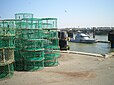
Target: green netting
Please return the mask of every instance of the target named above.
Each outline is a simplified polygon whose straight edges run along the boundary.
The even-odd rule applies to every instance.
[[[51,50],[47,49],[49,50],[45,50],[45,52],[44,59],[45,57],[44,62],[44,66],[53,66],[58,65],[58,58],[60,55],[60,51],[59,50],[57,51],[58,50],[53,51],[55,50]]]
[[[57,28],[57,18],[41,18],[42,22],[42,28],[47,28],[45,29],[52,28]]]
[[[58,35],[57,31],[53,30],[55,31],[47,30],[43,30],[43,38],[48,39],[54,39],[58,37]]]
[[[21,21],[17,21],[15,22],[16,28],[16,29],[20,29],[21,27]]]
[[[42,39],[29,39],[27,40],[23,40],[22,43],[23,49],[21,50],[32,51],[37,51],[42,50],[43,46],[43,42]]]
[[[2,69],[0,69],[3,75],[0,75],[0,79],[1,78],[5,75],[10,74],[10,72],[6,74],[7,69],[3,70],[3,68],[3,67],[6,68],[10,66],[8,62],[13,62],[14,60],[14,50],[9,48],[13,48],[16,47],[15,50],[15,64],[14,62],[15,70],[31,71],[38,70],[39,70],[44,68],[44,64],[46,66],[53,66],[58,65],[58,58],[60,55],[60,53],[58,41],[57,22],[57,18],[40,18],[42,19],[37,18],[33,18],[33,14],[31,13],[18,13],[16,14],[15,15],[15,19],[9,19],[0,21],[0,58],[0,64],[2,68]],[[3,63],[6,67],[5,66],[2,67]],[[9,71],[14,69],[8,69]],[[44,53],[44,49],[45,51],[45,56]],[[7,65],[6,66],[6,61],[7,61]],[[4,48],[5,50],[2,49]],[[5,49],[8,48],[10,49]]]
[[[43,69],[44,65],[44,51],[42,50],[38,52],[36,50],[35,52],[31,51],[27,52],[26,50],[25,52],[23,51],[24,52],[18,51],[20,52],[16,51],[15,52],[16,56],[15,57],[15,70],[22,70],[27,71],[25,70],[29,71],[30,69],[30,71]]]
[[[25,59],[24,64],[24,70],[30,71],[41,70],[44,68],[44,60],[40,61],[26,61]]]
[[[45,41],[44,46],[45,50],[60,50],[60,48],[57,42],[57,45],[55,42],[53,45],[53,41],[52,43],[49,39],[47,43]]]
[[[52,39],[49,41],[51,41],[53,46],[59,46],[59,39],[57,37],[56,39]]]
[[[41,19],[35,18],[23,18],[20,23],[19,21],[17,22],[16,23],[17,26],[15,27],[23,29],[22,28],[30,29],[41,28],[42,26],[41,22],[42,24]]]
[[[23,55],[22,57],[21,51],[17,50],[15,50],[14,53],[14,57],[15,61],[20,61],[24,60]]]
[[[13,36],[11,37],[0,37],[0,48],[14,48],[15,46],[15,39],[14,41],[15,37]]]
[[[20,22],[22,20],[16,19],[4,19],[6,20],[1,20],[0,25],[0,27],[7,28],[12,28],[10,29],[15,28],[18,27],[16,25],[18,24],[15,22]]]
[[[44,59],[44,51],[43,50],[38,52],[36,51],[33,52],[33,51],[26,52],[28,51],[25,52],[21,52],[22,57],[23,55],[24,60],[29,60],[30,62],[30,58],[32,62],[32,60],[36,61],[34,60],[39,61],[40,61]]]
[[[22,40],[21,39],[17,39],[16,37],[15,42],[15,51],[17,51],[22,50],[23,46],[22,45]]]
[[[26,18],[33,18],[33,14],[31,13],[16,13],[15,15],[15,19],[19,19]]]
[[[44,68],[44,60],[42,59],[40,61],[36,61],[32,60],[34,61],[29,60],[31,61],[27,60],[20,60],[15,62],[14,67],[15,65],[15,70],[20,71],[31,71],[40,70]]]
[[[3,66],[0,66],[0,79],[11,77],[14,73],[14,68],[13,63]]]
[[[45,59],[44,61],[44,65],[45,67],[56,66],[60,63],[58,63],[58,58],[54,57],[50,58],[52,59]]]
[[[43,38],[42,33],[43,35],[43,30],[39,29],[16,29],[16,35],[18,38],[25,39],[42,39]]]
[[[54,51],[50,50],[45,50],[45,56],[44,54],[45,59],[50,59],[54,57],[59,57],[60,55],[60,51],[58,50],[52,50]]]
[[[9,36],[15,36],[15,29],[14,28],[10,28],[0,27],[0,36],[4,36],[2,37],[7,36],[11,37]]]
[[[48,39],[50,40],[46,40],[48,41],[44,43],[44,47],[47,51],[49,49],[56,50],[60,50],[59,44],[59,40],[57,39]]]
[[[15,61],[14,64],[14,70],[19,71],[24,71],[24,60],[23,59],[19,59]]]
[[[14,49],[8,49],[10,48],[6,49],[0,49],[0,66],[3,66],[11,63],[14,62]]]

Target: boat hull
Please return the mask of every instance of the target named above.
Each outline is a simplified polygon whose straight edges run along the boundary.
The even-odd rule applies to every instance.
[[[70,42],[79,43],[95,43],[97,41],[93,40],[70,40]]]

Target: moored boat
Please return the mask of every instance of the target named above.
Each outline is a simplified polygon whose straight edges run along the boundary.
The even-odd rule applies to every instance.
[[[70,42],[83,43],[95,43],[96,41],[96,40],[92,38],[87,34],[81,32],[77,32],[77,33],[76,37],[75,35],[73,39],[72,37],[70,40]]]

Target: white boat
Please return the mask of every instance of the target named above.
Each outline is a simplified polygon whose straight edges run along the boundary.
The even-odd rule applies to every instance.
[[[81,32],[77,32],[77,34],[78,35],[74,36],[75,37],[70,39],[71,42],[82,43],[95,43],[97,41],[95,39],[91,38],[90,37],[88,34],[85,34]]]

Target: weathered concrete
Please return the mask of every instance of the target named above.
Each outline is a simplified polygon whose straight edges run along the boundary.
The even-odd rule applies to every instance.
[[[0,85],[114,85],[114,57],[111,57],[106,59],[99,57],[94,57],[86,55],[75,54],[65,53],[61,53],[61,57],[59,59],[59,66],[51,67],[44,68],[44,69],[40,71],[30,72],[15,72],[14,76],[12,78],[0,81]]]
[[[92,53],[82,52],[75,51],[71,51],[67,50],[69,51],[61,51],[61,53],[65,53],[76,54],[84,55],[97,57],[104,57],[104,55]]]

